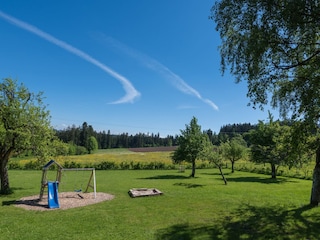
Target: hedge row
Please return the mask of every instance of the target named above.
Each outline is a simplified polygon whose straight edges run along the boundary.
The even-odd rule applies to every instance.
[[[180,165],[171,164],[160,162],[155,161],[149,162],[135,162],[131,161],[125,162],[127,161],[120,162],[104,161],[97,163],[81,163],[73,161],[66,161],[63,165],[64,168],[94,168],[97,170],[161,170],[180,169]],[[16,169],[14,170],[41,170],[43,165],[35,161],[31,161],[23,165],[18,162],[13,161],[8,164],[10,170]],[[215,167],[207,162],[199,162],[196,166],[197,169],[207,169]],[[187,163],[183,165],[183,169],[191,169],[192,165]],[[52,166],[53,169],[56,166]]]
[[[133,161],[114,162],[112,161],[103,161],[95,163],[81,163],[73,161],[66,161],[63,165],[64,168],[94,168],[97,170],[162,170],[179,169],[177,170],[191,169],[192,165],[188,163],[181,165],[170,164],[158,161],[145,162]],[[256,173],[268,175],[271,175],[271,170],[270,166],[266,165],[240,164],[235,164],[235,170],[239,171]],[[277,176],[294,177],[292,178],[308,179],[308,180],[312,179],[312,171],[310,170],[308,171],[300,169],[291,170],[285,169],[279,169],[277,172]],[[16,161],[13,161],[8,164],[10,170],[16,169],[17,170],[41,170],[43,165],[36,161],[30,161],[24,164],[22,164]],[[196,167],[198,169],[206,169],[215,168],[215,166],[205,161],[203,162],[197,162]],[[230,164],[226,164],[225,168],[230,168]]]
[[[295,168],[296,169],[289,169],[285,167],[279,168],[276,174],[278,176],[290,177],[295,178],[310,180],[312,180],[312,170]],[[271,167],[267,165],[260,164],[260,165],[240,164],[235,164],[235,170],[239,171],[256,173],[260,174],[269,175],[271,176]]]

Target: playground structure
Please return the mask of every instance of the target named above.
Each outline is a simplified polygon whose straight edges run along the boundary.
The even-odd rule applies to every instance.
[[[42,199],[46,187],[48,190],[48,204],[49,208],[58,208],[60,207],[59,202],[59,198],[58,194],[59,184],[61,183],[62,173],[64,171],[91,171],[91,175],[90,176],[84,192],[84,193],[88,193],[89,188],[92,188],[94,192],[94,198],[96,198],[96,187],[95,168],[63,168],[60,164],[53,160],[50,160],[47,164],[43,166],[42,171],[41,187],[40,190],[39,201],[43,200]],[[55,181],[48,181],[48,170],[49,170],[51,166],[56,166],[57,170],[56,174]],[[75,189],[74,191],[78,192],[82,192],[82,189]]]

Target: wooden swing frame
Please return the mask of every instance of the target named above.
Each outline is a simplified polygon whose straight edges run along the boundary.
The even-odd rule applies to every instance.
[[[96,198],[96,181],[95,172],[95,168],[64,168],[60,170],[63,171],[91,171],[91,173],[88,183],[84,192],[87,193],[90,187],[91,188],[92,188],[94,192],[94,198]]]
[[[95,168],[64,168],[54,160],[50,160],[42,169],[42,173],[41,186],[40,191],[39,200],[42,200],[45,188],[46,188],[48,183],[47,174],[48,171],[52,165],[56,165],[57,166],[57,170],[56,177],[55,181],[59,183],[61,182],[62,172],[65,171],[91,171],[91,174],[88,183],[84,192],[87,193],[90,187],[91,188],[92,188],[94,192],[94,198],[96,198],[96,185]]]

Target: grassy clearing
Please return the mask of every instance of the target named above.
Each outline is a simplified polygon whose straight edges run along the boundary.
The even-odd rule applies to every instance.
[[[189,171],[180,174],[175,170],[126,170],[96,171],[97,183],[97,190],[115,195],[115,199],[86,207],[64,210],[58,210],[42,212],[29,211],[15,207],[11,204],[20,197],[38,194],[40,187],[41,171],[25,171],[15,170],[9,172],[11,184],[15,191],[13,195],[0,197],[0,208],[1,214],[0,223],[1,239],[140,239],[203,239],[318,239],[320,232],[318,225],[320,218],[319,208],[308,208],[311,185],[312,181],[281,177],[276,180],[271,180],[269,176],[252,173],[238,172],[231,174],[227,171],[228,186],[224,185],[216,169],[201,169],[196,171],[196,179],[188,179]],[[139,198],[130,198],[127,191],[135,187],[154,187],[164,192],[164,196]],[[78,174],[69,172],[66,180],[72,185],[72,181],[77,182]]]

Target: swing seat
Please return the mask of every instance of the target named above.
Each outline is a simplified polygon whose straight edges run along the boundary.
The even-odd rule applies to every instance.
[[[73,191],[78,192],[82,192],[82,189],[76,189]]]

